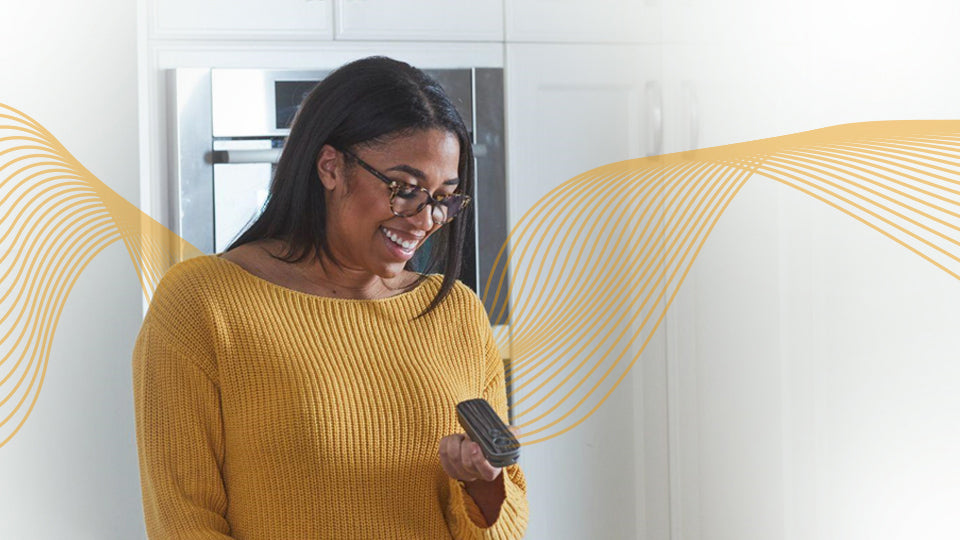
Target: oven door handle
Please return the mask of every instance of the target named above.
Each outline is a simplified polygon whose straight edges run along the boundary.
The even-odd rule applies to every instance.
[[[227,150],[220,150],[209,152],[206,157],[209,163],[215,164],[262,163],[269,163],[274,164],[278,162],[282,150],[278,148],[276,149]]]

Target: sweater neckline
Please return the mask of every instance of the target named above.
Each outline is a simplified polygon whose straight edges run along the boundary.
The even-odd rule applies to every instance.
[[[231,268],[233,272],[247,280],[258,284],[263,287],[280,291],[285,294],[292,296],[307,298],[311,300],[335,303],[356,304],[381,303],[388,303],[398,301],[420,293],[425,290],[425,285],[436,278],[437,274],[428,274],[424,280],[411,290],[384,298],[368,299],[339,298],[308,293],[290,288],[265,279],[250,272],[238,264],[217,254],[213,254],[208,257],[224,262],[225,267]]]

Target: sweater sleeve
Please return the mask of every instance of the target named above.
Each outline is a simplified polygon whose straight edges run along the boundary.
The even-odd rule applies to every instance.
[[[505,497],[496,520],[491,524],[487,524],[481,511],[462,485],[454,479],[450,479],[450,497],[447,510],[447,519],[453,537],[457,540],[510,540],[522,538],[526,530],[529,512],[526,494],[526,480],[518,463],[504,468],[501,472]],[[482,397],[487,400],[505,423],[509,421],[504,366],[493,334],[484,314],[485,341],[486,382]]]
[[[214,368],[195,353],[190,352],[148,312],[135,344],[132,367],[133,374],[136,430],[146,528],[149,538],[166,539],[230,539],[230,528],[226,519],[227,499],[221,472],[224,456],[224,441],[219,392]]]

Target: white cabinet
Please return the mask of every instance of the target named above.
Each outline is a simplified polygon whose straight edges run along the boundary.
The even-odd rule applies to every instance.
[[[399,2],[395,0],[334,0],[336,17],[336,39],[351,40],[412,40],[435,41],[503,41],[503,0],[414,0]]]
[[[558,184],[584,171],[608,163],[653,154],[656,127],[652,120],[656,107],[647,85],[660,79],[660,48],[652,45],[506,44],[506,111],[509,155],[508,159],[512,221],[516,221],[526,209]]]
[[[151,37],[156,39],[177,38],[288,38],[331,39],[333,35],[332,0],[148,0],[148,21]]]
[[[506,41],[511,42],[570,42],[593,43],[657,43],[661,37],[660,2],[668,0],[600,0],[589,2],[578,0],[505,0]]]
[[[753,44],[779,42],[805,41],[810,44],[809,27],[804,19],[811,16],[810,2],[787,2],[775,0],[725,0],[721,1],[699,0],[661,0],[662,38],[665,43],[672,42],[710,44]],[[712,53],[714,47],[706,47],[701,51],[706,57]],[[765,55],[763,49],[756,49],[753,54]]]
[[[531,42],[592,43],[658,43],[661,38],[661,4],[668,8],[669,0],[600,0],[590,3],[574,0],[413,0],[400,2],[388,0],[146,0],[148,28],[152,39],[292,39],[364,41]]]
[[[652,121],[657,105],[648,85],[659,80],[660,52],[656,46],[639,45],[531,44],[507,44],[505,70],[509,199],[511,228],[542,197],[566,180],[595,167],[652,153],[655,132]],[[600,408],[585,422],[562,436],[526,447],[521,461],[527,476],[532,512],[527,538],[534,540],[577,538],[666,538],[667,522],[666,406],[663,388],[664,370],[663,332],[656,334],[630,373]],[[514,277],[529,269],[513,267]],[[581,408],[573,415],[578,418],[585,412]],[[524,295],[537,296],[525,288]]]
[[[800,89],[809,73],[799,71],[794,60],[803,48],[790,44],[726,43],[719,42],[663,43],[664,140],[666,153],[730,144],[792,133],[827,125],[815,123],[820,106],[814,101],[803,99]]]
[[[754,175],[735,196],[707,238],[667,315],[670,421],[671,528],[678,537],[782,538],[784,511],[782,387],[783,377],[780,312],[782,257],[778,197],[784,189],[769,180]],[[768,44],[712,41],[665,43],[663,47],[664,140],[668,153],[724,145],[790,133],[796,126],[783,117],[792,110],[783,106],[792,94],[786,84],[792,67],[780,61],[779,49]]]

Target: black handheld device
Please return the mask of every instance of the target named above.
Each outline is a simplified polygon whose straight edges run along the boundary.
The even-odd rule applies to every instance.
[[[458,419],[460,424],[471,439],[479,444],[485,457],[490,464],[496,467],[503,467],[516,463],[520,452],[520,444],[508,427],[501,419],[486,400],[477,398],[464,401],[457,404],[456,409]]]

